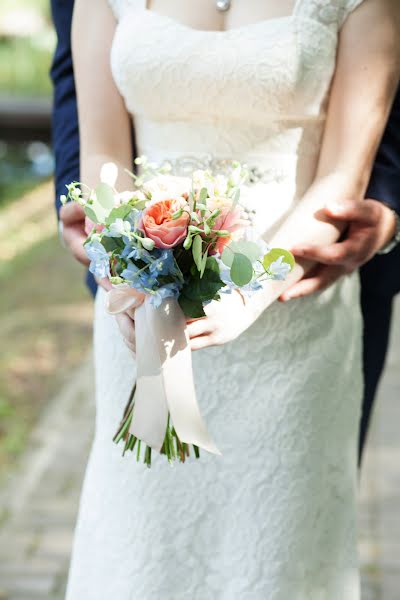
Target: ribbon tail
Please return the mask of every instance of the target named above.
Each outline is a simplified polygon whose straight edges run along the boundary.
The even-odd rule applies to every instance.
[[[162,366],[161,373],[166,402],[176,431],[180,440],[189,444],[194,444],[213,454],[221,455],[220,451],[211,438],[200,412],[196,397],[193,376],[191,353],[185,317],[177,301],[171,298],[166,298],[158,309],[153,308],[149,302],[145,301],[144,305],[150,329],[154,332],[154,339],[158,345],[158,354]]]
[[[133,416],[129,431],[156,451],[160,452],[165,436],[168,420],[168,410],[161,372],[162,368],[159,356],[155,335],[147,319],[146,309],[147,301],[138,307],[135,312],[136,350],[137,362],[137,383]]]

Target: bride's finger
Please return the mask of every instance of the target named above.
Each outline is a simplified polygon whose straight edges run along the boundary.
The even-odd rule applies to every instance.
[[[211,346],[216,345],[212,337],[208,335],[203,335],[205,336],[199,336],[194,338],[190,340],[190,347],[192,351],[200,350]]]
[[[212,332],[212,326],[210,320],[205,318],[188,323],[187,326],[188,334],[190,339],[208,334]]]

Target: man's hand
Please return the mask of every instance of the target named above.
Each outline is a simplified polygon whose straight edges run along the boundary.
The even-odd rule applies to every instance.
[[[290,250],[296,257],[310,260],[318,263],[305,277],[282,294],[279,300],[284,301],[309,295],[327,288],[344,275],[352,272],[367,262],[392,239],[395,233],[396,221],[393,211],[381,202],[374,200],[365,200],[363,201],[347,201],[340,204],[329,205],[324,210],[326,217],[335,222],[342,221],[348,223],[348,228],[343,239],[336,243],[325,246],[298,246]]]
[[[62,235],[67,248],[77,261],[87,267],[91,263],[84,249],[83,245],[87,237],[85,230],[85,214],[83,208],[78,204],[74,202],[69,202],[61,207],[60,214],[60,218],[63,225]],[[107,278],[101,279],[96,278],[97,283],[107,291],[112,288],[111,284]]]
[[[83,247],[83,244],[87,236],[85,232],[85,214],[83,208],[78,204],[74,202],[70,202],[61,207],[60,214],[60,218],[63,225],[62,235],[66,246],[73,256],[77,260],[83,265],[88,266],[90,262]]]

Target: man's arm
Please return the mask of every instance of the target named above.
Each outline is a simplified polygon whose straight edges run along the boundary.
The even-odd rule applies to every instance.
[[[51,4],[53,19],[57,35],[57,45],[50,73],[54,88],[53,103],[53,145],[56,163],[55,183],[56,193],[56,207],[58,215],[61,207],[60,195],[65,193],[65,185],[75,180],[79,180],[79,135],[76,96],[70,41],[74,0],[52,0]]]
[[[362,203],[355,201],[344,201],[338,205],[326,207],[325,214],[328,219],[344,221],[349,227],[340,242],[322,247],[304,246],[291,249],[297,257],[317,261],[318,265],[304,278],[284,293],[280,299],[284,301],[312,294],[328,287],[343,275],[350,273],[365,264],[391,240],[396,230],[396,220],[391,208],[400,214],[400,86],[394,101],[389,119],[375,161],[366,195],[367,199]]]
[[[375,199],[391,207],[400,215],[400,86],[399,86],[388,123],[377,155],[367,192],[367,197]]]

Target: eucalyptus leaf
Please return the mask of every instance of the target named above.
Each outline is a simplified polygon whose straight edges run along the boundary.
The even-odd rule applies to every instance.
[[[118,218],[120,218],[124,220],[132,211],[132,207],[128,204],[124,204],[120,206],[113,208],[106,219],[106,225],[110,225]]]
[[[241,287],[246,285],[250,282],[253,277],[253,268],[251,263],[249,259],[243,254],[235,253],[230,272],[231,279],[237,286]]]
[[[86,204],[85,208],[84,206],[84,211],[86,215],[93,223],[97,224],[100,222],[97,220],[97,216],[95,212],[90,205]]]
[[[104,209],[108,211],[112,210],[115,206],[114,193],[113,189],[106,183],[103,182],[97,185],[95,192],[96,192],[96,197],[97,201]]]
[[[260,256],[261,252],[260,248],[256,242],[243,240],[241,241],[234,241],[227,245],[224,250],[222,254],[221,258],[223,262],[226,266],[231,267],[233,262],[234,256],[237,253],[243,254],[249,259],[251,263],[255,262]]]
[[[278,248],[273,248],[264,256],[262,261],[264,269],[267,271],[271,264],[276,261],[281,257],[283,257],[283,261],[289,264],[292,271],[295,265],[295,260],[293,255],[288,251],[284,249]]]

